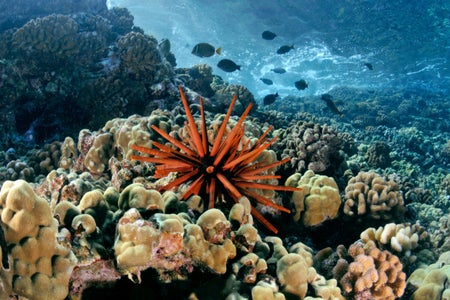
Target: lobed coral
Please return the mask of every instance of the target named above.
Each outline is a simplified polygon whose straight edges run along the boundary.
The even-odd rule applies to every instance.
[[[412,273],[408,279],[408,284],[414,287],[415,290],[410,299],[415,300],[436,300],[447,299],[450,295],[450,290],[447,284],[450,278],[450,252],[447,251],[441,254],[438,260],[434,263],[417,269]]]
[[[71,17],[64,15],[58,15],[54,14],[43,18],[39,18],[31,20],[26,24],[14,33],[12,41],[14,47],[23,51],[34,51],[54,56],[60,58],[72,57],[78,54],[79,49],[77,43],[77,38],[78,24]]]
[[[167,75],[173,73],[171,66],[163,58],[158,48],[158,42],[154,37],[143,34],[139,32],[130,32],[120,38],[118,42],[119,54],[120,62],[119,67],[124,73],[137,79],[144,79],[157,82],[162,80]]]
[[[419,248],[420,244],[425,245],[428,240],[428,234],[423,227],[418,224],[413,224],[403,223],[401,224],[389,223],[376,229],[372,227],[366,229],[360,234],[361,240],[365,243],[374,242],[379,249],[386,249],[399,256],[403,263],[407,266],[411,266],[419,258],[416,256],[423,256],[422,252],[419,252],[423,246]]]
[[[328,220],[334,219],[338,217],[340,207],[342,203],[337,185],[333,178],[322,175],[315,174],[312,170],[308,170],[302,176],[298,173],[292,175],[287,179],[285,184],[291,186],[301,188],[301,190],[293,192],[291,199],[291,204],[294,209],[293,220],[299,222],[306,226],[317,226]]]
[[[5,182],[0,192],[0,199],[1,225],[5,234],[5,240],[8,246],[10,266],[9,270],[4,269],[0,270],[4,293],[17,294],[30,299],[64,299],[68,294],[68,284],[76,259],[70,248],[66,248],[57,242],[58,223],[53,217],[50,209],[46,201],[35,194],[31,186],[22,179],[14,182],[10,181]]]
[[[372,243],[363,244],[355,243],[349,247],[348,253],[354,259],[348,265],[347,271],[339,280],[341,287],[346,295],[350,295],[355,299],[395,299],[402,296],[406,287],[406,275],[402,270],[403,266],[398,257],[388,251],[379,249]]]
[[[345,156],[340,151],[343,147],[343,142],[338,134],[333,128],[326,125],[321,125],[310,122],[297,121],[296,123],[291,123],[289,127],[285,129],[279,129],[273,133],[279,137],[279,141],[275,146],[280,150],[282,158],[290,157],[290,164],[285,164],[283,168],[285,169],[287,173],[303,172],[306,170],[311,170],[319,174],[332,175],[343,161]]]
[[[386,179],[374,172],[360,172],[355,176],[350,179],[345,190],[345,199],[343,211],[347,216],[355,218],[361,218],[389,220],[394,220],[402,217],[404,210],[404,206],[403,197],[398,185],[395,181]]]

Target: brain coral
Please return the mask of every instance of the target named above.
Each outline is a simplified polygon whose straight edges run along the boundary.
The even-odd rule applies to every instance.
[[[337,184],[336,183],[333,178],[321,175],[314,174],[314,172],[308,169],[301,178],[299,173],[290,176],[286,181],[286,185],[298,187],[303,190],[292,193],[291,204],[295,208],[293,217],[296,222],[300,221],[302,223],[306,226],[314,226],[319,225],[328,220],[336,218],[338,215],[341,204],[341,200]]]
[[[10,266],[9,270],[1,269],[3,294],[16,294],[31,299],[64,299],[68,294],[69,281],[76,259],[71,250],[59,244],[56,238],[58,231],[58,222],[53,217],[47,201],[37,196],[30,185],[21,179],[17,181],[7,181],[3,184],[0,194],[1,225],[5,233],[5,240],[8,246]]]
[[[345,214],[351,217],[367,217],[373,219],[391,220],[402,216],[404,209],[404,204],[403,197],[398,185],[395,181],[386,179],[374,172],[360,172],[354,177],[350,179],[345,190],[344,214]]]

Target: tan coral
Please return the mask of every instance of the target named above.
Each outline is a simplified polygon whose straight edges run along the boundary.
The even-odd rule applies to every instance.
[[[157,244],[159,237],[158,231],[150,222],[143,220],[141,216],[137,210],[133,208],[127,211],[119,221],[117,228],[116,239],[114,247],[117,265],[120,271],[126,274],[136,274],[140,281],[140,271],[148,267],[152,258],[152,245]]]
[[[245,283],[256,283],[257,276],[261,274],[265,274],[267,268],[267,264],[265,260],[259,257],[253,253],[249,253],[240,258],[240,260],[232,265],[233,272],[236,276],[241,277],[241,281]]]
[[[85,158],[84,163],[83,163],[87,170],[94,174],[101,174],[107,170],[108,162],[111,155],[112,148],[113,136],[109,133],[100,133],[95,136],[92,146],[88,151]]]
[[[308,170],[301,176],[297,173],[290,176],[286,181],[286,185],[301,188],[301,191],[295,191],[292,195],[291,200],[291,204],[295,209],[295,213],[293,214],[293,218],[296,222],[300,222],[307,226],[317,226],[328,220],[335,219],[338,215],[341,204],[341,200],[337,184],[332,177],[314,174],[314,171]]]
[[[60,167],[66,170],[70,170],[74,165],[77,157],[78,157],[78,154],[76,144],[74,140],[70,137],[66,137],[64,141],[61,146],[61,155],[60,159],[59,164]]]
[[[278,279],[281,285],[282,291],[285,293],[289,293],[297,296],[301,299],[305,298],[308,288],[308,284],[312,282],[317,274],[314,268],[309,265],[302,255],[294,253],[290,253],[280,258],[277,263],[277,270],[276,270]]]
[[[64,299],[68,294],[69,281],[76,259],[70,249],[58,244],[56,238],[58,231],[58,222],[53,218],[49,205],[45,200],[37,196],[30,185],[24,181],[19,180],[14,182],[8,180],[4,183],[0,192],[0,207],[2,219],[0,224],[5,232],[5,239],[8,246],[11,265],[9,270],[3,270],[2,278],[4,289],[12,289],[14,293],[27,298],[39,300],[54,299]]]
[[[408,258],[407,263],[413,263],[417,259],[416,255],[411,252],[418,247],[420,242],[424,242],[427,237],[427,233],[423,227],[419,224],[411,224],[407,223],[401,224],[389,223],[376,229],[372,227],[368,228],[359,235],[363,242],[367,243],[371,241],[375,242],[378,247],[387,249],[395,253],[401,254],[403,257]]]
[[[402,216],[404,211],[404,203],[402,193],[400,192],[398,184],[392,180],[388,180],[374,172],[360,172],[358,175],[350,179],[345,190],[345,200],[343,212],[350,217],[366,217],[374,219],[383,219],[388,220],[397,218]]]
[[[416,269],[408,278],[408,284],[413,285],[416,289],[410,299],[415,300],[436,300],[447,299],[450,295],[450,289],[447,284],[450,279],[450,251],[442,253],[438,260],[434,263],[424,267]]]
[[[255,285],[257,286],[253,287],[251,291],[252,299],[259,300],[284,300],[286,299],[283,293],[273,291],[273,289],[269,287],[261,285]]]
[[[383,251],[377,248],[373,242],[366,243],[368,244],[356,243],[352,244],[348,251],[353,260],[348,266],[347,272],[339,279],[342,288],[346,295],[351,295],[354,297],[370,297],[370,299],[395,299],[402,296],[406,287],[406,274],[402,271],[403,267],[398,257],[386,250]]]
[[[130,208],[134,208],[150,210],[155,210],[164,211],[164,201],[161,195],[158,191],[154,190],[149,190],[145,188],[142,184],[136,183],[128,186],[122,191],[118,200],[118,207],[124,211]]]
[[[342,300],[346,299],[342,296],[340,288],[338,286],[337,280],[333,278],[328,280],[327,281],[323,275],[317,274],[317,275],[313,282],[311,282],[311,286],[312,286],[315,292],[315,295],[319,296],[318,299],[329,300]],[[305,300],[312,299],[311,297],[306,297]]]

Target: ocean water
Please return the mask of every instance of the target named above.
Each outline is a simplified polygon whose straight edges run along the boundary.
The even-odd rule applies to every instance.
[[[179,67],[190,67],[196,64],[205,63],[214,67],[214,73],[233,83],[244,84],[257,98],[276,91],[282,96],[290,95],[301,96],[316,95],[340,86],[375,89],[387,87],[414,90],[424,90],[448,93],[450,78],[450,4],[446,1],[405,1],[334,1],[330,0],[314,1],[296,0],[226,1],[190,0],[166,1],[162,0],[108,0],[108,6],[127,7],[135,17],[135,24],[159,39],[169,38]],[[200,58],[191,54],[192,47],[198,42],[206,42],[223,49],[222,55],[208,58]],[[216,63],[223,58],[229,58],[242,66],[240,71],[227,73],[217,68]],[[297,91],[293,83],[304,78],[309,84],[309,88],[303,91]],[[278,35],[274,40],[263,40],[260,33],[268,29]],[[275,52],[282,45],[294,45],[295,49],[286,54],[280,55]],[[281,66],[288,71],[284,74],[275,74],[270,70]],[[274,81],[273,86],[268,86],[260,81],[261,76]],[[373,66],[373,71],[366,67],[367,62]]]

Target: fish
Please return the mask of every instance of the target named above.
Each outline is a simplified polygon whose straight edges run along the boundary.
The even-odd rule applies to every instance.
[[[221,69],[226,72],[232,72],[240,69],[241,66],[236,64],[236,63],[229,59],[223,59],[218,62],[217,66]]]
[[[279,95],[277,94],[279,93],[274,93],[276,94],[270,94],[266,95],[263,99],[263,104],[265,105],[269,105],[275,102]]]
[[[326,93],[321,95],[321,100],[325,101],[325,102],[327,106],[332,112],[341,116],[344,114],[338,109],[333,101],[333,97],[329,94]]]
[[[299,90],[303,90],[307,88],[308,88],[308,83],[303,79],[299,80],[295,82],[295,87]]]
[[[278,49],[276,53],[279,54],[283,54],[287,53],[291,50],[294,49],[294,45],[284,45],[282,46]]]
[[[262,34],[262,38],[266,40],[273,40],[277,35],[274,33],[270,31],[264,31]]]
[[[370,63],[364,63],[364,67],[365,65],[369,70],[373,70],[373,65]]]
[[[278,67],[270,70],[274,72],[274,73],[281,74],[286,73],[286,70],[284,68]]]
[[[272,85],[273,83],[273,81],[267,78],[260,78],[260,80],[264,83],[268,85]]]
[[[216,54],[220,55],[221,53],[221,47],[220,47],[216,49],[215,47],[208,43],[197,43],[193,48],[191,53],[199,57],[210,57]]]

